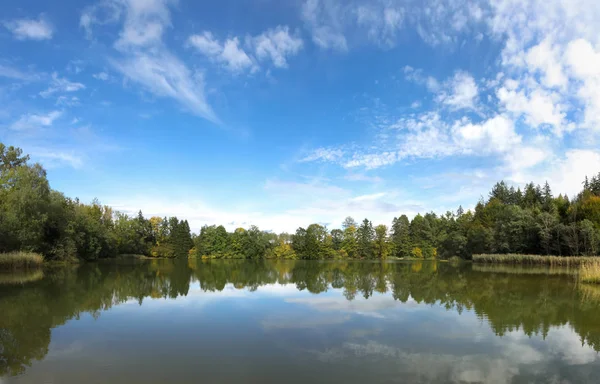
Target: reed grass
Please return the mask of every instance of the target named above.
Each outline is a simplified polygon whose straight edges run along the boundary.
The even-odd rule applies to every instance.
[[[0,269],[5,270],[10,270],[24,268],[33,268],[40,267],[43,262],[43,256],[33,252],[29,252],[15,251],[17,252],[0,253]]]
[[[585,264],[580,266],[579,275],[579,280],[581,283],[585,283],[600,284],[600,262],[589,264]]]
[[[577,266],[593,264],[600,262],[600,258],[587,256],[573,256],[569,257],[515,254],[482,254],[478,255],[473,255],[473,262],[476,263],[501,264],[512,264],[535,265],[566,266]]]

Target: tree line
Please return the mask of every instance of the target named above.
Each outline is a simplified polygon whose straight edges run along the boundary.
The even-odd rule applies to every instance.
[[[315,223],[298,229],[293,234],[264,231],[255,226],[228,232],[224,226],[203,226],[198,234],[192,234],[188,222],[174,217],[166,218],[152,217],[148,219],[140,212],[134,218],[95,201],[85,204],[50,188],[44,168],[39,164],[31,164],[20,148],[8,147],[0,143],[0,253],[21,250],[42,253],[47,260],[93,260],[115,257],[120,254],[136,254],[154,257],[193,257],[211,259],[359,259],[414,258],[449,258],[455,256],[467,259],[478,253],[516,253],[570,255],[598,255],[600,248],[600,174],[583,181],[581,192],[571,198],[562,195],[554,196],[548,183],[542,186],[529,183],[521,190],[501,181],[493,187],[487,199],[482,198],[471,211],[459,207],[455,212],[418,214],[410,220],[405,214],[394,218],[390,227],[383,224],[374,226],[367,218],[359,223],[349,216],[339,228],[329,229],[324,225]]]
[[[456,211],[438,215],[434,213],[418,214],[410,220],[405,214],[394,218],[389,228],[382,224],[375,226],[366,218],[359,224],[351,217],[346,218],[339,229],[328,230],[326,226],[319,224],[312,224],[305,228],[298,228],[294,234],[261,232],[255,226],[248,231],[240,228],[229,234],[223,226],[204,226],[194,240],[193,256],[208,258],[239,258],[334,259],[358,258],[363,259],[412,258],[444,258],[457,257],[468,259],[474,254],[490,253],[501,254],[511,253],[570,256],[598,256],[600,249],[600,174],[584,180],[581,192],[571,199],[561,194],[554,196],[548,183],[541,186],[530,183],[522,190],[501,181],[492,188],[487,199],[481,199],[472,210],[465,211],[461,206]],[[254,249],[246,248],[246,244],[254,244]]]
[[[85,204],[76,199],[67,198],[61,193],[50,188],[44,168],[39,164],[29,164],[29,155],[24,155],[20,148],[7,147],[0,142],[0,253],[20,250],[41,253],[47,260],[70,261],[80,259],[88,261],[115,257],[120,254],[136,254],[159,257],[185,257],[193,244],[188,222],[175,217],[165,218],[153,217],[147,220],[140,212],[135,218],[115,211],[110,207],[100,204],[96,199],[90,204]]]

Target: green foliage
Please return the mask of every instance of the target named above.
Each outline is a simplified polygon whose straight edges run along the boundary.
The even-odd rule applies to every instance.
[[[292,235],[262,231],[254,226],[247,229],[239,228],[230,234],[223,226],[203,226],[198,235],[192,236],[188,222],[175,217],[146,219],[140,211],[133,217],[102,205],[96,199],[87,205],[51,189],[41,164],[29,164],[29,157],[18,148],[8,147],[0,143],[0,252],[24,251],[42,254],[46,260],[68,261],[113,258],[120,254],[135,254],[163,258],[249,259],[272,258],[328,259],[349,258],[384,259],[390,257],[449,258],[457,256],[468,260],[474,254],[528,254],[570,256],[597,256],[600,251],[600,174],[584,181],[582,191],[571,199],[562,195],[554,197],[547,181],[543,187],[530,183],[521,190],[502,181],[493,186],[487,201],[482,198],[471,212],[459,207],[456,213],[450,212],[440,216],[434,213],[418,214],[411,220],[405,215],[394,218],[389,233],[385,225],[375,226],[366,218],[360,225],[351,217],[346,218],[339,229],[328,230],[324,225],[314,224],[299,229]]]
[[[398,218],[394,218],[392,224],[392,230],[391,239],[393,250],[394,255],[397,257],[402,258],[411,256],[412,248],[410,232],[410,223],[408,217],[405,215],[403,215]]]
[[[355,226],[350,226],[345,228],[343,233],[343,237],[341,249],[343,250],[348,257],[353,258],[358,257],[358,248],[357,235],[357,231]]]
[[[147,220],[140,211],[136,217],[130,217],[125,214],[117,212],[95,200],[90,204],[83,204],[77,199],[73,200],[56,191],[51,190],[44,169],[38,164],[28,164],[29,156],[23,156],[20,149],[6,146],[0,143],[0,252],[23,251],[41,253],[47,260],[66,261],[81,259],[89,261],[115,257],[119,254],[137,254],[161,257],[186,256],[192,245],[188,221],[179,221],[175,218],[167,219],[154,218]]]
[[[411,256],[414,258],[423,259],[424,257],[423,253],[421,248],[417,247],[415,247],[412,249]]]
[[[382,260],[387,259],[391,246],[387,236],[388,230],[387,226],[383,225],[378,225],[375,229],[375,234],[374,247],[375,257]]]
[[[358,238],[358,253],[359,257],[370,259],[374,258],[374,248],[375,232],[372,223],[368,219],[364,219],[361,225],[358,230],[357,234]]]

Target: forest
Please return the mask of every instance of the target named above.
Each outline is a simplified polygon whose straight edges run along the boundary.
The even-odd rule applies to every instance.
[[[40,253],[46,260],[67,261],[108,259],[127,254],[166,258],[241,259],[329,259],[446,258],[457,257],[469,260],[473,254],[528,254],[570,256],[597,256],[600,250],[600,173],[582,181],[581,191],[575,196],[554,195],[548,182],[542,186],[531,183],[517,188],[502,181],[494,185],[487,198],[482,197],[473,210],[465,210],[460,206],[455,212],[418,214],[411,219],[400,213],[388,226],[384,224],[375,225],[366,218],[360,223],[348,216],[338,229],[316,224],[298,228],[293,234],[263,231],[255,226],[228,231],[221,225],[203,226],[198,234],[191,233],[189,223],[176,217],[145,217],[141,211],[135,217],[117,211],[94,200],[88,205],[50,188],[44,168],[38,163],[32,164],[28,155],[24,155],[21,149],[0,144],[0,253],[22,251]]]

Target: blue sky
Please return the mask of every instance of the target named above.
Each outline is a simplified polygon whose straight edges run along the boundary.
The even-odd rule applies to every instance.
[[[315,221],[336,228],[347,215],[389,225],[394,216],[472,207],[501,178],[518,185],[549,180],[556,193],[576,194],[584,177],[600,172],[600,3],[593,0],[518,1],[514,0],[473,1],[437,0],[430,1],[352,0],[245,1],[133,0],[64,1],[59,8],[45,1],[6,1],[0,5],[0,141],[19,146],[47,167],[52,187],[88,202],[95,198],[122,211],[187,217],[195,230],[204,224],[223,223],[230,229],[255,224],[264,229],[292,231]]]

